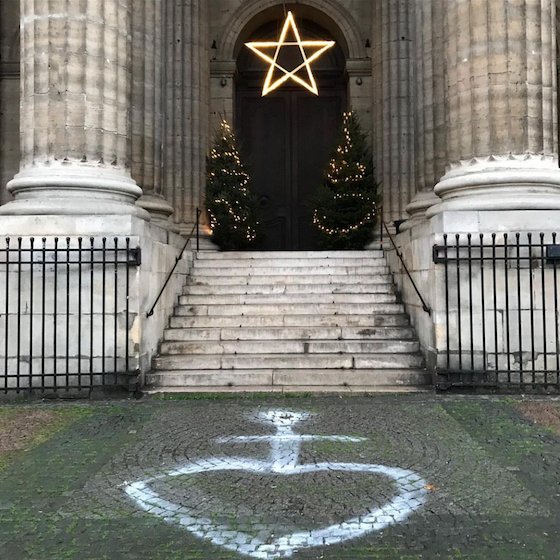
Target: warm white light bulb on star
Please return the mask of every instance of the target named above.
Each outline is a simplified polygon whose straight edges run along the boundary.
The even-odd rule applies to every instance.
[[[310,64],[320,58],[324,53],[335,45],[335,41],[303,41],[301,37],[292,12],[289,11],[278,42],[267,42],[261,41],[246,43],[247,47],[270,65],[262,92],[263,97],[275,90],[287,81],[292,80],[316,95],[320,93]],[[285,68],[278,63],[278,58],[283,47],[292,47],[299,46],[303,61],[300,65],[290,71]],[[297,76],[297,72],[306,69],[308,81]],[[290,28],[297,41],[285,41]],[[274,59],[264,51],[276,47]],[[275,70],[279,70],[284,75],[273,81]],[[309,57],[306,49],[318,48],[319,49]]]

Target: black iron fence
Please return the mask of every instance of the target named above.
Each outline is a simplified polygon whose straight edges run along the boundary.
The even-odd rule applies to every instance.
[[[124,384],[131,373],[131,355],[130,331],[134,316],[131,306],[131,290],[135,268],[140,265],[140,249],[132,246],[129,238],[30,238],[6,238],[0,242],[0,392],[54,391],[75,389],[87,390],[99,387]]]
[[[446,348],[444,355],[438,357],[438,378],[440,388],[456,385],[505,387],[523,389],[535,388],[560,389],[559,288],[560,246],[555,235],[509,234],[469,235],[444,236],[443,244],[434,246],[434,262],[443,265],[435,270],[442,275],[445,288],[443,313],[436,317],[436,337],[445,342],[437,346]]]

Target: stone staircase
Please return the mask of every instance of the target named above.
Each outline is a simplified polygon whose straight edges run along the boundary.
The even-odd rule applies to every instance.
[[[424,369],[418,343],[403,307],[397,300],[389,271],[381,250],[363,251],[311,252],[200,252],[196,256],[192,273],[166,330],[160,352],[147,379],[148,390],[191,391],[215,390],[264,391],[374,391],[426,387],[432,380]]]

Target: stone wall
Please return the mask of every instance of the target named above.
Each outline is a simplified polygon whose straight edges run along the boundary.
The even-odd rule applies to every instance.
[[[22,237],[24,246],[29,246],[29,236],[36,237],[35,246],[40,247],[44,236],[50,243],[55,236],[62,238],[60,245],[65,246],[65,237],[71,234],[73,247],[77,246],[76,237],[84,237],[83,246],[88,248],[90,236],[96,238],[96,247],[101,246],[101,238],[107,237],[107,246],[111,247],[113,237],[130,238],[130,248],[141,247],[141,266],[130,268],[130,287],[128,303],[130,321],[127,332],[125,318],[124,275],[119,278],[117,305],[118,319],[117,330],[119,367],[123,367],[124,348],[127,338],[129,346],[129,371],[139,370],[141,375],[150,370],[153,356],[157,353],[163,333],[191,267],[193,254],[190,249],[186,251],[152,316],[146,317],[176,260],[179,250],[184,246],[184,239],[168,230],[136,218],[112,217],[75,218],[64,216],[51,218],[48,222],[31,217],[6,217],[0,219],[0,248],[4,248],[6,236],[12,238],[12,247],[18,235]],[[68,297],[72,304],[70,328],[77,329],[77,302],[81,293],[82,305],[82,371],[89,371],[89,314],[91,293],[87,271],[88,257],[86,250],[84,257],[81,291],[78,282],[75,267],[71,279]],[[30,289],[28,269],[24,267],[20,289],[22,300],[21,330],[19,343],[23,364],[28,360],[31,331],[38,337],[42,331],[40,287],[41,270],[35,266],[35,302],[32,331],[30,330],[29,299]],[[54,320],[53,293],[53,269],[47,265],[47,280],[46,314],[49,327],[44,355],[46,371],[52,371],[54,352],[51,326]],[[58,310],[59,337],[58,354],[60,365],[59,371],[64,371],[65,355],[60,353],[64,348],[66,291],[64,267],[59,267],[58,286],[59,299]],[[112,321],[115,307],[112,265],[108,262],[106,272],[106,321]],[[13,289],[10,298],[9,326],[17,325],[17,303],[18,273],[14,264],[10,285]],[[101,306],[102,282],[98,265],[95,277],[95,324],[101,325]],[[70,371],[77,372],[77,337],[70,335],[71,343],[68,352]],[[99,328],[94,335],[94,367],[101,368],[101,343]],[[112,324],[107,327],[105,342],[106,354],[112,356],[114,328]],[[40,376],[41,369],[40,344],[34,342],[34,371]],[[13,366],[16,354],[16,328],[11,331],[9,355]],[[0,309],[4,309],[4,289],[0,296]],[[4,339],[3,330],[5,326],[5,316],[0,329],[0,339]],[[0,279],[4,278],[5,266],[0,266]],[[3,359],[4,351],[3,345],[0,354]],[[101,254],[97,253],[95,258],[100,260]],[[38,250],[37,259],[42,254]]]
[[[457,349],[458,339],[458,309],[456,297],[452,296],[449,302],[449,341],[447,337],[445,266],[434,262],[432,249],[435,244],[442,245],[444,233],[452,244],[457,233],[461,236],[461,244],[466,243],[466,234],[473,234],[473,246],[478,243],[480,233],[485,235],[485,242],[491,242],[491,233],[496,233],[496,244],[503,243],[503,234],[507,232],[510,245],[514,242],[516,233],[521,233],[521,238],[526,244],[526,234],[531,233],[537,245],[541,233],[545,234],[546,243],[550,243],[552,233],[560,233],[560,211],[523,210],[506,212],[492,211],[476,211],[444,212],[423,223],[415,225],[397,236],[395,240],[420,291],[431,309],[431,315],[425,312],[394,251],[389,251],[389,262],[407,310],[415,327],[430,369],[445,367],[445,356],[448,345]],[[542,347],[542,300],[540,256],[533,263],[534,292],[532,301],[529,293],[527,263],[521,262],[522,288],[520,307],[517,301],[516,284],[516,264],[513,258],[508,269],[511,319],[510,326],[517,320],[517,310],[521,310],[523,330],[521,347],[525,349],[524,359],[527,367],[527,353],[531,346],[530,315],[536,313],[536,347]],[[493,353],[495,349],[493,320],[497,316],[497,349],[501,367],[505,366],[507,344],[505,331],[506,311],[506,291],[503,264],[498,263],[496,306],[494,303],[491,264],[487,263],[485,283],[485,319],[488,330],[487,346]],[[469,327],[469,289],[472,288],[474,309],[481,308],[481,278],[475,262],[473,266],[473,284],[469,287],[466,277],[461,276],[463,295],[461,301],[462,342],[464,350],[463,363],[468,364],[465,357],[470,350]],[[548,342],[549,351],[554,351],[554,306],[552,299],[554,278],[549,268],[544,277],[547,306]],[[482,316],[480,312],[474,314],[475,343],[474,352],[481,355],[480,335]],[[512,362],[519,361],[517,330],[513,329],[511,335]],[[452,294],[457,287],[456,273],[453,268],[449,279]],[[491,368],[495,366],[495,356],[488,354],[485,366]],[[536,362],[536,368],[542,368],[542,362]],[[515,258],[516,252],[510,251],[509,256]],[[521,249],[521,255],[527,255],[526,249]]]

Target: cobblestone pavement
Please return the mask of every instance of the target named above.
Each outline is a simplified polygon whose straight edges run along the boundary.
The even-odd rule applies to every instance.
[[[0,436],[10,416],[38,409],[48,412],[49,423],[32,443],[26,432],[26,448],[1,455],[9,446],[0,446],[0,559],[31,559],[209,559],[291,558],[312,559],[560,559],[560,431],[549,418],[560,418],[560,402],[547,399],[528,401],[523,399],[419,395],[386,395],[370,397],[220,398],[12,406],[0,407]],[[528,419],[527,406],[536,414]],[[18,438],[13,428],[9,438]]]

